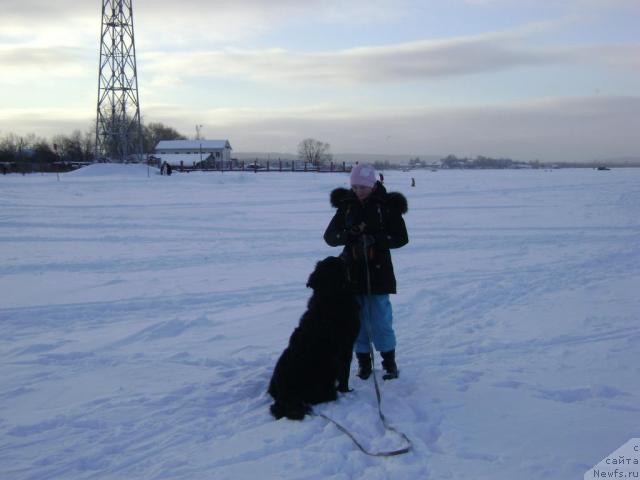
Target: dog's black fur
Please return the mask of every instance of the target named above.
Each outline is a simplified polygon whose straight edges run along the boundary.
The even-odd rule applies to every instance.
[[[308,302],[308,308],[290,338],[288,346],[281,355],[275,367],[270,383],[268,391],[275,401],[270,408],[272,415],[277,419],[284,417],[296,420],[300,420],[311,411],[310,405],[337,399],[337,391],[344,392],[349,391],[349,376],[353,346],[360,327],[359,308],[349,282],[346,265],[343,260],[337,257],[328,257],[318,263],[309,278],[307,286],[313,289],[313,294]]]

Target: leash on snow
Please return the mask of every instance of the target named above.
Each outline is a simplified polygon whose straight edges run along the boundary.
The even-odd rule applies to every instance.
[[[370,452],[361,445],[351,432],[334,420],[323,414],[317,414],[312,410],[313,414],[321,417],[333,424],[341,431],[348,436],[359,449],[367,455],[377,457],[387,457],[396,456],[408,453],[412,448],[412,443],[406,434],[397,430],[388,423],[386,418],[382,411],[381,404],[382,400],[379,386],[375,370],[372,327],[370,321],[372,310],[371,303],[371,282],[367,254],[367,246],[363,241],[363,250],[367,284],[367,300],[368,314],[365,320],[365,324],[368,337],[374,382],[377,402],[378,414],[383,426],[386,431],[390,431],[401,437],[406,443],[406,447],[390,451],[374,452]]]

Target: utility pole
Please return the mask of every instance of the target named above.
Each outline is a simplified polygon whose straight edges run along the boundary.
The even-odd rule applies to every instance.
[[[99,76],[96,127],[95,157],[122,162],[128,161],[131,155],[135,156],[136,161],[141,162],[143,152],[135,48],[132,0],[103,0],[100,45]]]

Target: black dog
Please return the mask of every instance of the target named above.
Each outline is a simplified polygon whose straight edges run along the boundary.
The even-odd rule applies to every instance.
[[[348,383],[353,345],[360,329],[359,308],[349,283],[347,268],[343,260],[337,257],[328,257],[318,262],[306,285],[314,291],[308,303],[308,308],[302,317],[299,324],[290,337],[289,344],[280,357],[275,367],[268,391],[275,401],[270,408],[272,415],[277,419],[284,417],[291,419],[300,420],[311,411],[310,405],[337,399],[337,391],[344,392],[350,391]]]

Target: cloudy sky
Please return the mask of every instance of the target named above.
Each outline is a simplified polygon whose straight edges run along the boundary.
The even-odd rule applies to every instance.
[[[506,156],[521,160],[569,161],[640,155],[640,0],[350,0],[133,0],[141,109],[145,122],[161,121],[192,137],[198,123],[207,139],[228,138],[236,151],[294,152],[300,139],[311,136],[330,143],[334,153],[434,154]],[[0,0],[0,132],[35,133],[45,137],[78,129],[88,130],[96,114],[101,0]]]

